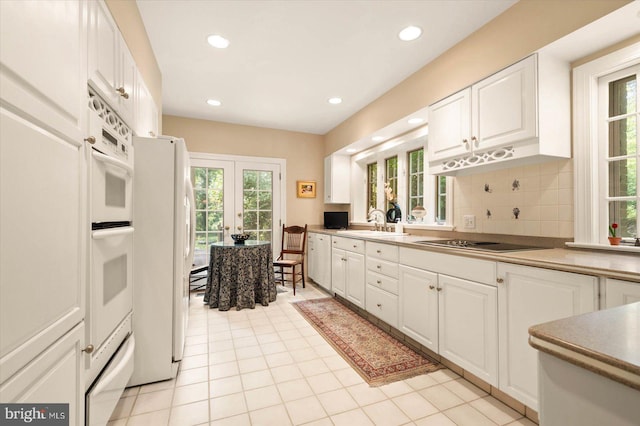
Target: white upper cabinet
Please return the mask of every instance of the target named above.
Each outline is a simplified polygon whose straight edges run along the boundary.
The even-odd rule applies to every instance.
[[[146,137],[156,137],[158,134],[158,112],[157,107],[149,91],[139,73],[136,82],[136,106],[134,132],[137,136]]]
[[[350,203],[350,157],[343,155],[330,155],[325,158],[324,163],[324,203],[345,204]]]
[[[117,112],[126,123],[131,125],[133,120],[134,106],[134,88],[137,72],[135,63],[123,39],[104,2],[90,1],[88,32],[89,53],[88,58],[88,76],[89,82],[99,93]]]
[[[471,146],[469,142],[471,138],[471,89],[467,88],[453,95],[452,95],[429,107],[429,130],[428,151],[430,160],[439,160],[451,158],[458,156],[465,155],[470,152]]]
[[[0,40],[0,96],[4,104],[29,116],[36,117],[42,126],[70,140],[81,141],[83,137],[82,127],[86,119],[86,30],[84,12],[84,2],[70,1],[66,2],[0,1],[0,26],[2,33]]]
[[[481,81],[434,104],[429,107],[429,121],[430,133],[428,145],[430,173],[444,175],[454,175],[481,167],[483,171],[504,166],[513,166],[542,160],[547,157],[568,158],[570,154],[569,64],[558,61],[543,53],[537,53]]]

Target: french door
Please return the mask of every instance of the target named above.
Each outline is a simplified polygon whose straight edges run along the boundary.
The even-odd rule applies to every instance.
[[[191,163],[191,174],[193,183],[196,208],[196,239],[194,265],[207,265],[209,258],[209,248],[212,243],[229,239],[231,234],[240,233],[248,233],[251,240],[270,241],[276,256],[280,247],[281,199],[281,164],[277,162],[269,162],[245,160],[240,161],[214,158],[204,154],[192,154]]]

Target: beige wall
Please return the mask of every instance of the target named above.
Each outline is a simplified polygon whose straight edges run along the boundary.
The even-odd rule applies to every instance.
[[[190,152],[197,152],[246,156],[281,158],[286,160],[286,224],[322,224],[324,207],[323,201],[323,137],[318,135],[201,120],[165,115],[163,118],[165,134],[184,138]],[[309,180],[317,182],[317,198],[296,198],[296,180]]]
[[[338,126],[326,134],[324,155],[327,155],[380,129],[492,73],[513,63],[540,48],[628,3],[630,0],[521,0],[492,21],[415,73]]]
[[[158,121],[160,134],[162,134],[162,76],[145,29],[139,10],[134,0],[104,0],[109,9],[130,51],[146,85],[150,92],[156,104],[159,114]]]

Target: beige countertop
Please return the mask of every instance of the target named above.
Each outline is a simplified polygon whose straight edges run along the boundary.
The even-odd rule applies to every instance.
[[[599,250],[591,250],[571,248],[564,248],[542,249],[502,253],[496,252],[484,252],[468,249],[427,246],[415,243],[416,241],[435,240],[445,239],[421,235],[412,235],[389,237],[362,236],[342,233],[338,231],[325,229],[321,227],[309,227],[309,232],[321,233],[349,238],[355,238],[438,252],[483,259],[551,269],[620,279],[629,281],[640,282],[640,255],[635,253],[610,252]]]
[[[635,303],[558,320],[534,326],[529,329],[531,346],[571,363],[634,388],[640,390],[640,302]]]

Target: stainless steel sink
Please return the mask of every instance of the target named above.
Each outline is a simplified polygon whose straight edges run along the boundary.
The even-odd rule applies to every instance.
[[[416,241],[415,243],[419,244],[436,246],[466,249],[493,252],[505,252],[530,250],[543,249],[543,247],[515,244],[486,241],[475,241],[454,239],[456,240],[438,240]]]

